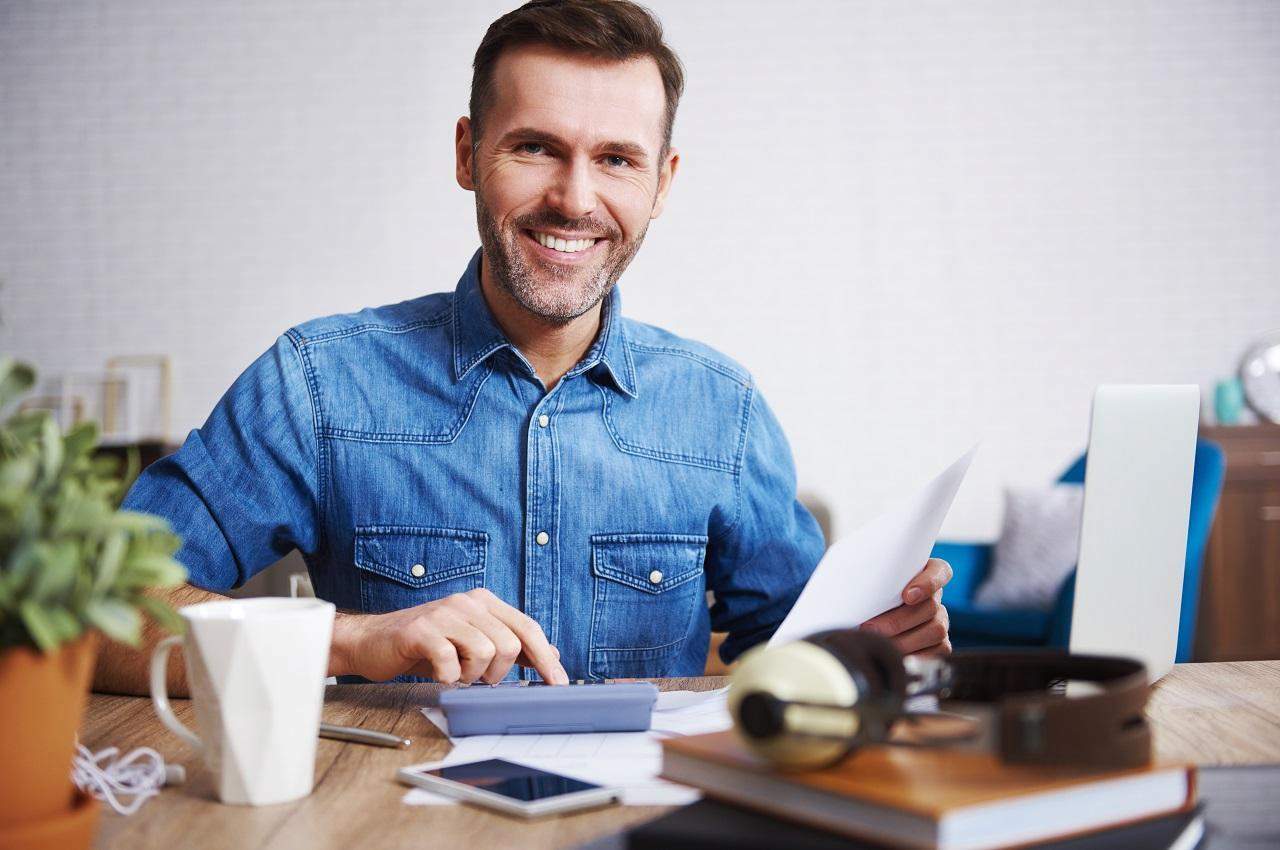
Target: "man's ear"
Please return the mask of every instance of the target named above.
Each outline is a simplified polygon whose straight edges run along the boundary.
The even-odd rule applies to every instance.
[[[655,219],[660,216],[664,208],[666,198],[679,166],[679,153],[677,149],[671,148],[660,169],[657,192],[650,218]]]
[[[463,115],[457,122],[455,133],[456,177],[458,183],[464,190],[475,191],[474,172],[474,156],[472,134],[472,126],[469,117]]]

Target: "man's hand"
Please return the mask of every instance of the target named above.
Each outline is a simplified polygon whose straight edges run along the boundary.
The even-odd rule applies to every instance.
[[[375,615],[339,614],[335,622],[329,675],[357,674],[375,682],[403,674],[427,676],[444,683],[483,681],[492,684],[502,680],[514,663],[534,667],[547,683],[568,684],[568,677],[559,660],[559,653],[547,640],[539,624],[483,587],[403,610]]]
[[[942,589],[953,576],[952,567],[944,560],[931,558],[903,590],[902,597],[904,604],[881,614],[863,624],[860,628],[890,637],[903,653],[948,654],[951,650],[948,613],[941,602]]]

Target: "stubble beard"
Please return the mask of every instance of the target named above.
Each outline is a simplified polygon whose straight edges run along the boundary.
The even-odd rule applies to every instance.
[[[633,240],[624,243],[617,228],[591,219],[567,219],[548,209],[516,218],[506,232],[500,230],[477,187],[475,192],[478,228],[484,257],[496,285],[528,312],[548,324],[564,325],[593,309],[612,289],[639,249],[647,232],[647,227]],[[523,231],[543,227],[586,233],[609,240],[607,252],[593,264],[579,267],[529,259],[520,244]]]

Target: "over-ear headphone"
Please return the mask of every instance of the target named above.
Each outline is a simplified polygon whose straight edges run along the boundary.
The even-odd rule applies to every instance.
[[[1120,657],[1077,655],[1054,651],[958,652],[951,656],[925,659],[904,658],[889,638],[853,629],[823,631],[796,642],[751,650],[733,674],[728,704],[739,734],[754,752],[778,766],[789,768],[822,767],[838,762],[863,745],[888,742],[894,722],[903,718],[907,697],[932,693],[944,700],[992,704],[995,751],[1003,761],[1026,763],[1080,763],[1109,767],[1138,766],[1150,762],[1150,734],[1143,712],[1149,690],[1145,666],[1140,661]],[[1095,683],[1098,687],[1081,696],[1068,695],[1053,686],[1071,680]]]

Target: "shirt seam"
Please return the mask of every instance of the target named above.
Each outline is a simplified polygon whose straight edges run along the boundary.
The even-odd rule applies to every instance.
[[[445,324],[448,319],[448,308],[430,317],[399,325],[390,325],[382,323],[367,323],[326,332],[308,337],[295,330],[290,333],[295,333],[303,345],[313,345],[368,333],[375,332],[398,334],[429,327],[435,327]]]
[[[312,410],[313,439],[315,440],[317,464],[316,476],[317,494],[316,538],[318,552],[328,552],[328,532],[327,527],[328,505],[328,460],[327,441],[321,438],[323,426],[319,397],[318,381],[306,345],[301,339],[301,333],[295,329],[290,329],[285,336],[289,339],[302,368]]]
[[[628,340],[628,346],[636,350],[654,353],[663,353],[683,357],[699,363],[721,374],[734,380],[746,388],[750,388],[752,383],[750,377],[731,367],[707,357],[685,349],[666,346],[653,346]]]
[[[713,542],[719,543],[725,540],[735,529],[740,522],[741,514],[742,487],[741,482],[751,414],[754,401],[754,385],[747,385],[747,396],[740,433],[739,442],[736,461],[734,465],[734,513],[732,522],[712,538]]]
[[[623,438],[615,428],[609,414],[612,402],[607,388],[596,384],[597,388],[601,394],[603,401],[602,415],[606,430],[617,448],[625,453],[667,462],[684,464],[704,468],[717,470],[736,475],[740,466],[740,458],[732,462],[641,446]],[[747,407],[750,403],[750,392],[748,387]]]
[[[487,366],[483,374],[478,376],[466,399],[464,408],[450,426],[451,430],[442,434],[422,434],[398,432],[379,432],[355,430],[321,425],[319,435],[324,438],[358,442],[445,445],[453,443],[462,433],[474,412],[478,395],[493,372],[492,366]]]

